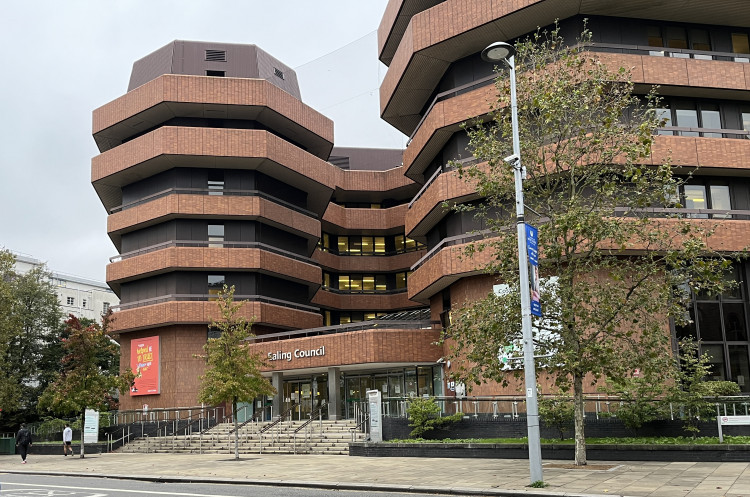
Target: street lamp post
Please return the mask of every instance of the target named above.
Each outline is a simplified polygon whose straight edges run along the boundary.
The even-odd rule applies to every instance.
[[[512,127],[513,155],[504,159],[514,168],[517,231],[521,304],[524,372],[526,392],[528,445],[529,449],[530,479],[531,483],[543,480],[537,392],[532,328],[528,262],[523,193],[523,180],[525,173],[521,161],[517,106],[515,60],[515,47],[505,42],[496,42],[485,48],[481,55],[482,59],[493,64],[506,63],[510,69],[511,111]]]

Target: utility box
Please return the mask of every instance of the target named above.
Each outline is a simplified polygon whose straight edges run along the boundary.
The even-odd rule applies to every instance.
[[[15,452],[15,438],[0,438],[0,454],[5,455],[13,455]]]

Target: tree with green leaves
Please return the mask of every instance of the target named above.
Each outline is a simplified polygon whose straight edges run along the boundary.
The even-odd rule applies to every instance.
[[[51,275],[44,266],[37,266],[22,274],[17,274],[13,281],[13,287],[15,298],[14,314],[16,318],[16,331],[10,344],[12,353],[8,355],[8,365],[21,380],[21,397],[23,401],[23,410],[28,413],[36,412],[36,405],[39,397],[59,369],[59,361],[62,357],[61,336],[64,332],[65,326],[57,295],[51,281]]]
[[[673,369],[668,319],[682,320],[688,295],[678,289],[684,284],[702,288],[720,287],[722,274],[732,262],[710,251],[706,242],[715,228],[707,223],[694,223],[680,212],[677,194],[681,182],[667,162],[651,166],[651,147],[656,129],[662,124],[655,110],[656,95],[635,96],[627,69],[608,67],[582,46],[592,38],[585,31],[576,45],[568,45],[555,30],[539,32],[516,45],[518,111],[527,221],[539,228],[539,260],[540,288],[544,317],[534,321],[536,354],[547,357],[537,364],[557,390],[573,395],[576,465],[585,465],[584,391],[613,378],[627,378],[646,363],[656,373]],[[457,377],[470,384],[491,380],[508,384],[508,373],[497,358],[499,347],[514,344],[521,348],[520,290],[519,283],[513,170],[502,159],[512,154],[509,77],[498,66],[497,95],[490,121],[467,129],[477,165],[458,166],[460,175],[476,187],[482,201],[454,207],[479,217],[490,233],[469,245],[463,256],[471,257],[480,251],[492,254],[485,270],[495,276],[504,289],[456,310],[447,333]]]
[[[235,459],[239,459],[238,416],[238,402],[251,402],[258,396],[275,394],[276,390],[267,379],[262,376],[260,370],[265,364],[259,353],[250,353],[248,340],[254,337],[251,330],[252,322],[247,320],[241,313],[242,304],[234,302],[234,287],[229,288],[225,285],[219,294],[217,300],[221,316],[220,320],[212,320],[211,326],[219,332],[219,338],[210,338],[204,347],[204,355],[198,356],[205,360],[208,369],[200,376],[201,384],[198,400],[207,404],[214,405],[231,402],[234,423]]]
[[[14,312],[15,300],[12,285],[15,274],[14,268],[15,258],[9,251],[3,250],[0,253],[0,412],[4,421],[8,412],[16,411],[20,403],[21,393],[21,380],[12,369],[9,364],[10,345],[15,337],[17,328],[17,317]]]
[[[707,381],[712,372],[711,356],[707,353],[699,354],[699,347],[697,342],[687,340],[679,341],[679,356],[680,368],[676,373],[676,377],[668,399],[682,409],[680,415],[683,421],[683,429],[695,438],[700,430],[699,424],[701,420],[714,419],[717,414],[716,407],[716,398],[720,396],[738,395],[740,391],[739,384],[729,381]]]
[[[0,320],[0,400],[3,416],[2,425],[8,428],[36,416],[38,398],[49,382],[51,376],[59,371],[59,359],[62,355],[59,338],[64,329],[62,314],[56,293],[51,281],[51,275],[44,266],[37,266],[22,274],[14,269],[15,256],[8,251],[0,251]]]
[[[114,340],[110,327],[112,313],[110,312],[102,318],[101,324],[71,315],[66,322],[66,337],[62,339],[64,354],[61,364],[61,370],[39,399],[39,408],[41,412],[63,415],[75,414],[80,415],[82,437],[85,430],[85,409],[94,409],[98,411],[114,409],[118,405],[114,394],[118,392],[127,392],[134,378],[132,371],[128,368],[123,374],[118,374],[119,365],[119,347]],[[80,457],[85,458],[84,444],[82,440]]]

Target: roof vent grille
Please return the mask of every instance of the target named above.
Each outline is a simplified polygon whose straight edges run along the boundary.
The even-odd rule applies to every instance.
[[[205,61],[217,61],[226,62],[226,50],[205,50]]]
[[[278,77],[283,80],[284,80],[284,73],[280,70],[278,68],[274,68],[274,75]]]

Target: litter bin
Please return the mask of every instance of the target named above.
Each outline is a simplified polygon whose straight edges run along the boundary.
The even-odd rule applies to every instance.
[[[6,455],[10,454],[11,455],[15,453],[15,438],[0,438],[0,454]]]

